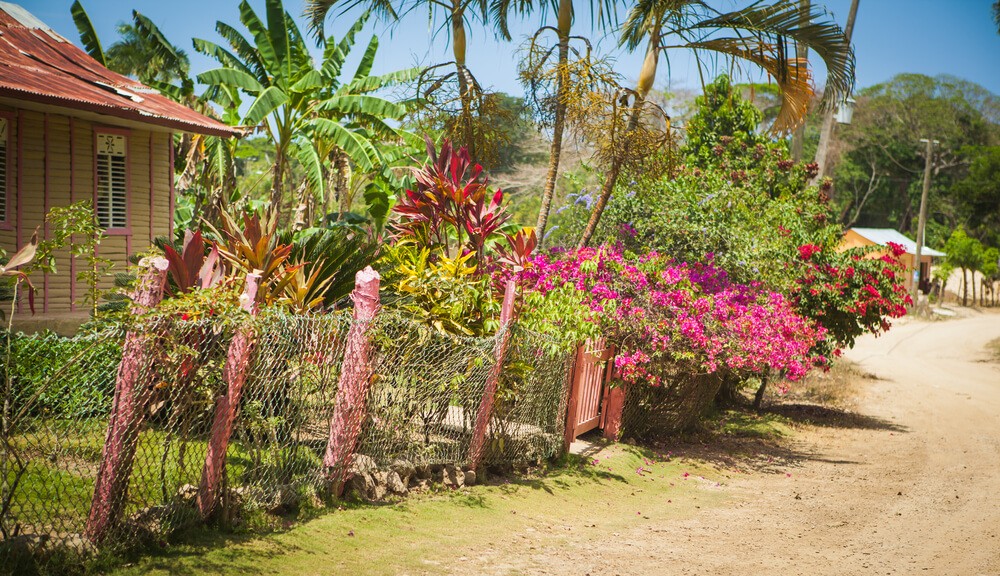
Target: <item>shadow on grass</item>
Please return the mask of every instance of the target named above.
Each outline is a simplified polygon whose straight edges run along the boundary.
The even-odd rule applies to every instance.
[[[225,555],[217,560],[213,560],[206,553],[226,549],[264,538],[265,534],[255,533],[239,533],[223,532],[205,527],[185,530],[172,538],[169,546],[155,552],[143,554],[143,571],[163,570],[174,576],[194,576],[202,574],[222,573],[232,565],[230,559]],[[200,561],[196,567],[188,566],[179,560],[197,555]],[[276,556],[286,551],[276,545],[271,551],[256,553],[271,557]]]
[[[504,475],[497,477],[492,475],[488,484],[497,488],[504,494],[512,494],[523,488],[544,491],[549,494],[554,494],[557,490],[568,489],[572,487],[573,482],[585,481],[600,484],[606,482],[627,483],[626,477],[613,471],[599,469],[589,464],[590,458],[575,454],[568,454],[561,457],[551,464],[533,473],[522,475]],[[643,449],[636,447],[629,447],[638,451]]]

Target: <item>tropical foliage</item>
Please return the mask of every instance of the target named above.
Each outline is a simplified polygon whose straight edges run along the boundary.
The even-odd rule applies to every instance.
[[[377,38],[371,39],[359,64],[352,74],[346,76],[344,66],[356,37],[368,17],[363,15],[339,42],[331,38],[321,38],[324,48],[322,60],[314,64],[304,37],[280,0],[267,0],[265,19],[261,19],[246,0],[240,4],[240,20],[248,36],[225,22],[217,22],[216,31],[228,43],[230,51],[208,40],[195,39],[195,49],[219,61],[220,67],[198,74],[199,82],[239,91],[252,99],[239,123],[263,132],[274,145],[274,156],[270,199],[280,215],[286,196],[285,182],[291,156],[295,151],[305,171],[305,179],[299,187],[297,225],[305,226],[311,198],[317,195],[325,201],[326,173],[340,171],[336,163],[345,159],[365,172],[379,171],[386,164],[375,142],[384,139],[399,143],[402,135],[386,121],[400,120],[407,110],[407,102],[393,102],[372,93],[411,79],[417,74],[416,68],[378,76],[369,75],[379,46]],[[348,194],[342,176],[336,189],[341,198]]]

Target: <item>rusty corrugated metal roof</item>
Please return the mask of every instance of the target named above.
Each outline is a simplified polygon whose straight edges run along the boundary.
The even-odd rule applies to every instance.
[[[42,23],[21,7],[0,1],[0,96],[80,110],[166,127],[182,131],[221,136],[239,136],[240,131],[164,97],[154,89],[105,68],[83,51]]]

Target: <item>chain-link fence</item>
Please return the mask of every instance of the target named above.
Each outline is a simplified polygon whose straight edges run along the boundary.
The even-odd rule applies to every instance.
[[[510,337],[486,434],[484,463],[499,464],[547,458],[561,451],[566,395],[566,355],[546,339],[513,326],[490,338],[461,338],[394,314],[383,312],[362,327],[368,346],[367,389],[353,458],[348,462],[331,460],[341,371],[354,358],[345,353],[353,321],[348,312],[309,316],[264,315],[235,324],[216,319],[159,318],[67,338],[20,335],[10,338],[11,362],[3,366],[3,419],[0,434],[0,573],[28,573],[76,563],[80,556],[158,543],[182,527],[205,522],[265,528],[286,510],[328,504],[341,471],[364,481],[350,483],[364,497],[380,497],[426,480],[430,468],[458,471],[468,467],[474,427],[502,337]]]
[[[716,374],[701,374],[685,371],[680,364],[665,364],[659,367],[661,386],[652,386],[644,384],[630,384],[625,386],[625,397],[622,412],[622,424],[621,437],[639,440],[647,440],[665,437],[692,427],[711,405],[722,384],[722,379]]]

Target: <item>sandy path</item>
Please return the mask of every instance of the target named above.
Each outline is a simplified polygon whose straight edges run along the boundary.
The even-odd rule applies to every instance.
[[[983,362],[985,343],[1000,336],[1000,315],[987,314],[965,319],[934,323],[914,322],[895,327],[886,337],[862,339],[848,357],[879,378],[863,385],[858,417],[852,424],[833,427],[809,427],[795,437],[792,460],[780,472],[737,475],[722,488],[730,502],[699,511],[687,520],[588,538],[545,549],[505,550],[505,566],[478,566],[487,573],[606,574],[783,574],[828,575],[871,574],[1000,575],[1000,365]]]

